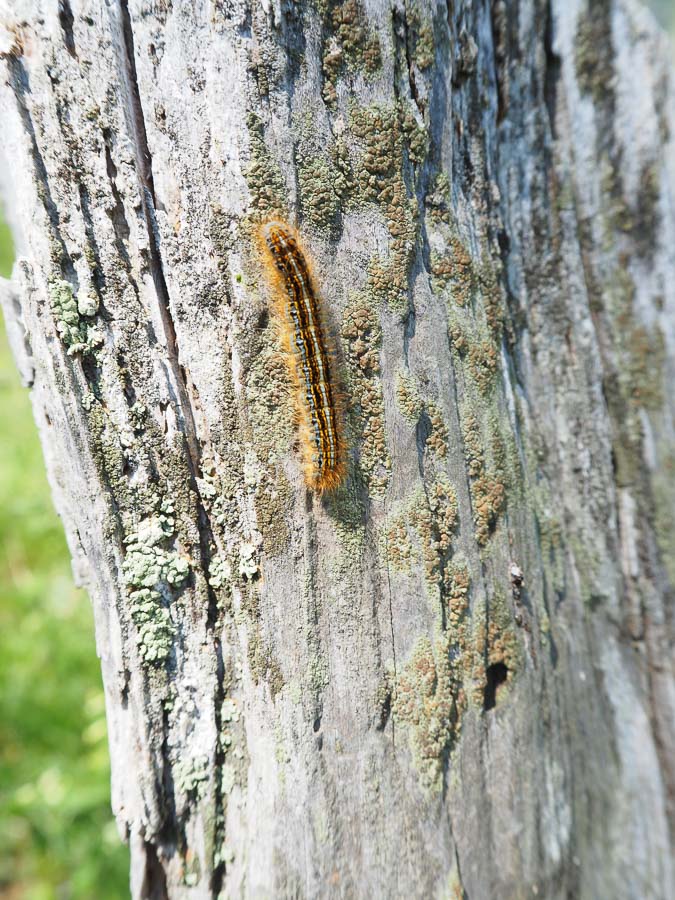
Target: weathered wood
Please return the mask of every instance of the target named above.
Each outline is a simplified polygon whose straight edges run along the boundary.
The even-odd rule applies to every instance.
[[[77,576],[92,596],[107,701],[115,816],[131,846],[133,897],[441,897],[672,897],[675,712],[670,601],[675,573],[675,169],[673,78],[665,42],[647,12],[631,0],[499,0],[489,3],[382,0],[32,2],[16,1],[3,19],[2,139],[7,160],[4,189],[21,256],[2,299],[17,362],[31,391],[55,498],[65,526]],[[314,497],[303,485],[285,376],[252,233],[271,211],[298,224],[342,352],[351,454],[347,484],[330,497]]]

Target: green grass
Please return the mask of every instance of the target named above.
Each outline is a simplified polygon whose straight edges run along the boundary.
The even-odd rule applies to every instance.
[[[110,773],[100,665],[95,652],[92,611],[86,594],[74,587],[63,530],[52,505],[28,393],[21,387],[8,347],[3,323],[0,324],[0,898],[19,900],[115,900],[128,896],[128,851],[119,840],[110,809]],[[7,229],[0,225],[0,275],[10,274],[12,248]]]

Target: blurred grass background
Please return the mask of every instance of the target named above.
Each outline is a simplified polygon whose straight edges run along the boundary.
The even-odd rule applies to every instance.
[[[110,771],[100,667],[95,651],[92,610],[87,595],[74,587],[62,525],[53,508],[27,390],[22,388],[9,351],[3,321],[0,315],[0,900],[122,900],[128,896],[128,851],[118,837],[110,808]],[[9,276],[12,262],[12,244],[8,229],[0,223],[0,275]]]
[[[41,453],[27,392],[20,386],[0,316],[0,900],[121,900],[128,895],[128,852],[118,838],[110,810],[108,749],[99,663],[95,653],[92,615],[88,597],[74,587],[62,528],[52,506]],[[651,0],[650,4],[662,25],[675,36],[675,0]],[[13,248],[8,230],[0,221],[0,275],[9,276]]]

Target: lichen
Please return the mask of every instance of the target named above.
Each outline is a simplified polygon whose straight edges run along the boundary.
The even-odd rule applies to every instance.
[[[399,407],[405,418],[416,426],[423,414],[427,415],[430,428],[426,440],[426,446],[441,459],[447,455],[447,447],[448,433],[439,406],[432,400],[422,398],[415,384],[413,377],[408,373],[398,372],[396,382],[396,396]]]
[[[335,104],[337,97],[336,83],[339,77],[345,71],[362,70],[369,75],[373,75],[381,67],[381,51],[378,37],[368,26],[361,2],[357,0],[329,0],[323,7],[323,33],[322,64],[324,80],[323,97],[328,106]]]
[[[449,649],[446,639],[441,637],[432,642],[429,638],[423,637],[418,640],[409,659],[396,680],[393,710],[397,722],[407,728],[413,761],[419,772],[422,784],[427,790],[438,791],[442,788],[444,769],[456,736],[458,717],[455,695],[459,686],[456,681],[450,664]]]
[[[330,228],[337,220],[341,207],[342,199],[346,194],[347,186],[344,176],[336,166],[328,153],[306,147],[302,141],[296,154],[296,159],[301,208],[304,221],[315,228]]]
[[[103,334],[86,319],[92,319],[98,311],[98,299],[85,295],[76,299],[70,284],[64,280],[54,278],[49,281],[49,293],[51,306],[55,319],[56,328],[69,356],[92,353],[103,344]]]
[[[204,789],[209,781],[210,761],[208,756],[204,755],[199,757],[179,759],[173,767],[173,777],[175,786],[181,793],[194,795],[196,799],[201,799]]]
[[[420,166],[425,160],[428,149],[428,131],[426,125],[418,119],[419,113],[416,113],[411,105],[400,103],[399,110],[400,126],[405,139],[409,157],[414,166]]]
[[[480,390],[484,394],[488,394],[493,384],[498,367],[499,361],[497,348],[491,340],[485,339],[471,346],[468,355],[468,363],[471,374]]]
[[[447,477],[442,472],[428,487],[426,492],[419,489],[413,493],[401,512],[391,518],[384,532],[384,551],[388,562],[393,568],[402,572],[411,572],[414,564],[416,569],[421,562],[428,589],[435,593],[441,590],[444,576],[444,569],[448,559],[453,534],[458,523],[458,508],[456,494]]]
[[[251,196],[251,202],[254,208],[262,212],[269,210],[281,210],[285,208],[285,201],[286,191],[281,173],[277,165],[273,160],[265,142],[263,125],[261,119],[253,112],[249,112],[247,116],[247,127],[249,135],[249,147],[250,161],[246,167],[244,172]]]
[[[415,199],[409,196],[403,173],[403,136],[396,107],[380,104],[362,108],[353,104],[350,110],[351,131],[361,151],[355,166],[355,176],[360,202],[377,204],[385,212],[387,228],[391,237],[390,257],[379,262],[380,272],[369,273],[369,289],[376,295],[380,294],[392,309],[404,316],[408,310],[408,276],[414,253],[417,233],[417,209]]]
[[[603,102],[611,93],[613,54],[612,44],[611,7],[609,0],[588,0],[587,10],[582,10],[578,17],[575,44],[575,65],[577,78],[581,91],[591,95],[597,104]]]
[[[486,450],[483,435],[477,418],[474,412],[468,410],[462,417],[462,429],[467,467],[470,478],[470,487],[474,520],[476,528],[475,537],[479,545],[485,545],[497,522],[499,514],[504,506],[506,495],[503,472],[494,463],[490,467],[486,460]]]
[[[360,465],[372,496],[382,496],[390,479],[391,465],[386,439],[379,355],[382,334],[379,316],[363,292],[352,292],[343,315],[342,335],[349,372],[351,393],[357,405],[360,434]]]
[[[468,611],[470,585],[471,581],[468,567],[464,559],[454,559],[444,572],[444,597],[447,608],[447,622],[450,629],[456,631]]]
[[[437,292],[442,293],[449,287],[451,300],[460,307],[466,307],[470,305],[474,295],[476,280],[472,259],[470,254],[458,236],[454,235],[448,239],[448,250],[444,253],[434,252],[431,257],[432,288]]]
[[[122,567],[123,579],[126,587],[131,617],[136,627],[138,647],[144,662],[157,663],[166,659],[171,651],[174,632],[167,605],[174,591],[186,581],[190,572],[190,563],[175,550],[167,548],[174,538],[175,525],[173,504],[165,500],[155,514],[141,520],[136,531],[128,534],[124,541],[126,552]]]

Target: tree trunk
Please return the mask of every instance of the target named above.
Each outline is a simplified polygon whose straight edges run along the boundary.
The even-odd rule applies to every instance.
[[[106,693],[115,816],[132,852],[132,897],[668,898],[674,891],[671,858],[675,784],[675,700],[670,602],[675,570],[675,108],[666,42],[636,0],[313,0],[107,0],[15,1],[1,31],[4,76],[0,99],[7,167],[5,193],[20,256],[3,301],[15,355],[32,396],[57,506],[64,521],[77,577],[91,592]],[[319,496],[302,481],[288,374],[255,232],[271,216],[297,225],[338,350],[349,461],[347,478],[337,490]]]

